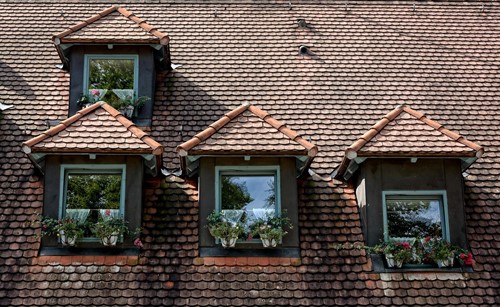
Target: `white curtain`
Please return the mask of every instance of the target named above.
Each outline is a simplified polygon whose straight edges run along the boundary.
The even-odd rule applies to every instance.
[[[253,208],[252,211],[256,219],[266,220],[269,218],[274,216],[275,209],[271,209]]]
[[[224,219],[228,222],[234,226],[238,223],[242,216],[244,212],[244,210],[221,210],[221,214]]]
[[[79,223],[84,223],[86,220],[90,212],[90,209],[66,209],[66,217],[76,220]]]
[[[120,216],[120,210],[118,209],[99,209],[99,213],[102,218],[105,219],[116,218]]]

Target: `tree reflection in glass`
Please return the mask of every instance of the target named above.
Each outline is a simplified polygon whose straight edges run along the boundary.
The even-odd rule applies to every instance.
[[[66,207],[65,216],[79,220],[81,222],[96,223],[98,219],[99,211],[105,209],[110,210],[111,214],[115,216],[119,214],[121,191],[121,184],[122,178],[121,174],[85,174],[69,173],[67,177],[66,202]],[[91,236],[89,228],[85,230],[85,236]]]
[[[119,99],[113,92],[114,89],[127,90],[134,90],[134,59],[89,59],[89,71],[88,90],[97,89],[97,90],[102,89],[107,90],[106,95],[101,99],[111,104]]]
[[[443,236],[442,223],[442,210],[441,201],[436,199],[421,200],[413,199],[386,199],[387,212],[388,232],[389,238],[408,238],[432,236]]]
[[[241,221],[247,229],[256,219],[264,216],[257,216],[264,212],[269,214],[274,215],[276,208],[276,198],[275,179],[274,175],[221,175],[221,210],[244,210]]]

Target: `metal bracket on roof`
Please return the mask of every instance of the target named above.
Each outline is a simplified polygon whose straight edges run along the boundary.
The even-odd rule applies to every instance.
[[[477,159],[477,157],[472,157],[468,158],[461,158],[461,167],[462,171],[464,171],[472,165]]]
[[[187,168],[187,172],[186,172],[188,177],[190,177],[192,176],[198,172],[200,162],[199,159],[198,159],[193,162],[188,164]]]
[[[359,167],[359,164],[354,160],[352,161],[351,161],[344,175],[344,179],[347,181],[348,180],[352,177]]]
[[[357,157],[353,160],[358,164],[360,164],[364,162],[367,158],[368,157]]]

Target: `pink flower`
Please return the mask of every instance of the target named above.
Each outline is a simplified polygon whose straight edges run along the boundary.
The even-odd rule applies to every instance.
[[[247,239],[248,240],[252,240],[252,238],[253,238],[251,233],[249,233]]]
[[[143,244],[141,240],[138,238],[136,238],[133,242],[134,245],[138,248],[143,248]]]
[[[403,248],[407,250],[411,249],[411,247],[409,243],[407,242],[403,242],[402,244]]]
[[[105,213],[108,217],[109,216],[111,215],[110,210],[111,209],[106,209]]]
[[[430,235],[429,237],[428,235],[425,239],[425,242],[429,242],[431,239]]]
[[[93,89],[92,91],[91,89],[91,94],[95,96],[99,96],[100,94],[100,93],[97,89]]]

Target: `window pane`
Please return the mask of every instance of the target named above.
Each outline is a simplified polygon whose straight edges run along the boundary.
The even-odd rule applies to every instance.
[[[441,201],[437,199],[414,199],[392,198],[393,199],[386,199],[388,228],[388,234],[390,238],[438,236],[443,236],[443,231],[442,226],[443,218],[441,215],[442,210]]]
[[[221,210],[242,210],[243,214],[240,220],[247,228],[256,219],[265,217],[266,214],[274,215],[276,207],[276,198],[275,179],[274,175],[221,175]]]
[[[106,94],[101,99],[108,102],[113,102],[119,99],[113,91],[114,90],[127,90],[134,91],[134,59],[89,59],[89,71],[88,90],[96,89],[107,90]]]
[[[100,210],[109,210],[114,217],[120,214],[120,203],[122,174],[90,174],[68,173],[66,178],[67,182],[65,212],[65,216],[79,220],[81,222],[93,223],[97,222]],[[90,230],[86,229],[85,236],[91,236]]]

